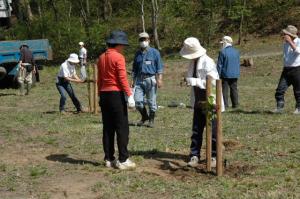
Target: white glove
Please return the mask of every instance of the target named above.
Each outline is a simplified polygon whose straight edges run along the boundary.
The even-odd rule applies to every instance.
[[[196,78],[194,78],[188,77],[190,78],[186,78],[187,85],[190,86],[196,86]]]
[[[190,78],[186,78],[187,85],[190,86],[196,86],[202,89],[205,89],[206,87],[206,81],[204,80],[198,79],[200,78],[196,78],[188,77]]]
[[[128,105],[130,108],[134,108],[135,107],[135,103],[133,95],[132,95],[128,97]]]

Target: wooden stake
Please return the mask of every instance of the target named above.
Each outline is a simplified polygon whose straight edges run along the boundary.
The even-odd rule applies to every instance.
[[[93,99],[94,105],[94,114],[97,114],[98,112],[98,104],[97,106],[98,99],[98,95],[97,80],[97,65],[94,65],[93,69],[94,69],[93,71],[94,75],[93,73],[94,77],[94,101]]]
[[[216,94],[217,112],[217,134],[216,138],[217,158],[217,164],[216,166],[217,176],[222,176],[223,174],[223,158],[222,143],[223,139],[222,130],[222,118],[221,114],[222,110],[222,80],[217,80],[216,85]]]
[[[212,134],[211,121],[209,117],[209,114],[206,114],[206,164],[207,172],[210,172],[211,170],[211,160],[212,142]],[[206,81],[206,100],[207,106],[208,108],[208,104],[209,98],[211,95],[212,82],[212,78],[211,76],[207,76]]]
[[[88,81],[87,85],[88,95],[88,99],[89,111],[90,113],[93,112],[92,109],[92,94],[91,85],[90,81]],[[90,80],[91,80],[90,69],[91,66],[89,65],[87,65],[87,80]]]

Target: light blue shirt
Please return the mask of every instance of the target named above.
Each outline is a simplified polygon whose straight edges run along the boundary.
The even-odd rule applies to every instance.
[[[134,59],[132,73],[133,71],[133,78],[135,78],[141,75],[152,75],[159,74],[163,73],[163,65],[159,51],[154,48],[149,47],[144,51],[139,50],[136,54]]]
[[[291,47],[289,43],[285,42],[283,48],[283,55],[284,67],[295,67],[300,66],[300,39],[298,38],[296,38],[293,40],[298,49],[295,50]]]

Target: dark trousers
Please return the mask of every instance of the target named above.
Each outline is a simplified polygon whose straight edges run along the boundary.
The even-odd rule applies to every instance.
[[[228,108],[229,106],[228,95],[228,91],[230,88],[230,98],[232,103],[232,107],[234,108],[238,107],[239,103],[238,101],[238,97],[237,78],[223,78],[222,81],[222,88],[224,103],[225,107]]]
[[[115,134],[117,135],[117,143],[119,154],[119,161],[122,162],[126,161],[128,157],[128,152],[127,147],[129,139],[129,131],[128,118],[127,105],[125,99],[124,92],[110,91],[108,92],[100,92],[100,102],[99,104],[101,108],[102,113],[103,127],[103,146],[105,155],[104,160],[112,161],[115,160],[114,154],[115,152],[114,146],[114,142]]]
[[[202,145],[203,137],[203,132],[206,125],[206,115],[204,111],[200,108],[194,108],[193,123],[191,141],[190,152],[190,156],[196,156],[200,158],[200,153]],[[216,129],[217,131],[216,124],[216,120],[213,120],[212,123],[212,157],[216,157]]]
[[[300,108],[300,66],[296,67],[284,67],[284,69],[282,73],[276,90],[275,97],[275,98],[277,102],[277,107],[279,108],[283,108],[284,106],[284,95],[289,86],[292,85],[293,87],[294,95],[296,102],[296,108]]]
[[[65,91],[67,92],[73,103],[77,110],[78,111],[82,110],[81,109],[81,105],[78,99],[75,94],[71,84],[70,82],[63,79],[59,78],[59,82],[55,84],[60,94],[61,95],[60,100],[59,110],[62,111],[64,110],[64,107],[66,102],[66,98]]]

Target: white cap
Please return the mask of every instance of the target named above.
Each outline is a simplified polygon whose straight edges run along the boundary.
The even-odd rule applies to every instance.
[[[220,42],[221,43],[227,43],[232,44],[233,43],[233,39],[229,36],[224,36]]]
[[[185,58],[188,59],[195,59],[202,56],[202,55],[206,54],[206,49],[203,48],[200,43],[198,39],[194,37],[190,37],[186,39],[185,40],[183,46],[180,52],[180,55]]]
[[[70,54],[68,59],[66,60],[73,63],[79,63],[80,61],[77,54],[75,53],[71,53],[73,54]]]
[[[143,32],[139,34],[139,38],[149,38],[149,34],[147,32]]]
[[[80,41],[82,42],[79,42],[79,45],[82,46],[84,45],[84,42]]]

